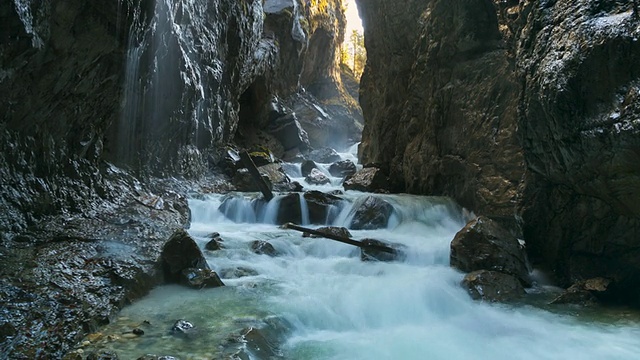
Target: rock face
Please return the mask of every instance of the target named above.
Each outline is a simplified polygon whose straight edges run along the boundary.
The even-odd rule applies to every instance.
[[[638,21],[633,19],[631,2],[446,0],[388,2],[383,0],[356,0],[364,23],[368,62],[361,81],[360,98],[366,123],[360,154],[362,163],[377,163],[389,169],[391,186],[408,192],[450,196],[476,213],[491,217],[512,232],[525,238],[532,260],[553,271],[560,282],[568,286],[576,280],[602,276],[613,280],[622,300],[640,301],[640,293],[631,284],[640,280],[638,203],[639,183],[638,129],[640,80],[637,64],[640,56]]]
[[[451,243],[450,265],[466,272],[481,270],[489,270],[514,276],[524,284],[530,283],[528,266],[525,251],[516,238],[493,221],[485,217],[478,217],[467,224],[463,229],[458,232]]]
[[[307,1],[205,0],[65,2],[17,0],[0,2],[0,110],[0,242],[3,266],[2,270],[0,325],[10,336],[0,339],[0,353],[17,358],[61,357],[71,344],[106,320],[123,304],[140,296],[160,280],[157,263],[162,242],[168,238],[165,227],[176,228],[188,225],[188,207],[177,199],[177,193],[187,191],[183,186],[164,194],[151,176],[199,179],[211,166],[223,162],[224,144],[232,140],[241,143],[251,136],[281,152],[288,146],[304,147],[307,141],[294,120],[275,123],[280,140],[267,130],[283,114],[290,114],[300,96],[308,100],[305,106],[327,110],[327,116],[356,107],[335,103],[336,96],[316,97],[325,83],[342,92],[335,60],[344,25],[340,0],[311,4]],[[88,284],[65,280],[68,272],[87,275]],[[15,302],[32,304],[23,311],[4,311]],[[38,264],[39,252],[56,251],[44,264]],[[122,242],[128,253],[112,252]],[[301,86],[308,88],[304,94],[296,95]],[[24,259],[22,264],[4,259]],[[72,260],[63,254],[78,254]]]

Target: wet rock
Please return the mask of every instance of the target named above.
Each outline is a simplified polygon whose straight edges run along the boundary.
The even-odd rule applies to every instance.
[[[347,238],[351,238],[352,236],[348,229],[344,227],[329,226],[327,227],[321,227],[316,229],[317,231],[331,235],[339,236]],[[320,238],[321,236],[310,234],[305,232],[304,234],[303,232],[303,237]]]
[[[368,196],[363,199],[358,199],[357,206],[349,227],[350,229],[357,230],[369,230],[383,228],[387,226],[390,217],[393,211],[393,206],[384,200],[380,198],[372,196]]]
[[[277,250],[273,247],[273,245],[266,241],[258,240],[252,242],[250,247],[251,249],[254,253],[262,255],[262,254],[274,257],[278,255],[278,254]]]
[[[374,239],[364,239],[360,241],[365,245],[383,247],[393,250],[390,252],[372,248],[364,247],[360,248],[361,256],[361,261],[399,261],[405,259],[407,254],[407,248],[405,245],[394,243],[389,243]]]
[[[194,332],[196,328],[195,328],[194,324],[188,321],[183,319],[178,319],[173,325],[170,330],[172,334],[189,334]]]
[[[119,358],[116,352],[105,350],[99,350],[101,351],[93,352],[87,355],[86,360],[118,360]]]
[[[461,285],[465,288],[473,299],[494,302],[503,302],[515,300],[525,295],[525,291],[519,280],[514,276],[495,271],[479,270],[467,274],[462,281]]]
[[[198,289],[205,288],[213,288],[222,286],[226,286],[221,280],[215,271],[210,269],[196,268],[188,268],[181,271],[181,283],[187,286]]]
[[[285,151],[293,149],[307,149],[309,146],[309,141],[307,133],[302,127],[295,114],[288,114],[273,121],[266,130],[275,137],[282,145]]]
[[[258,170],[270,189],[276,191],[289,191],[291,188],[291,180],[286,174],[280,163],[271,163],[269,164],[258,167]],[[238,191],[251,192],[256,192],[261,191],[246,168],[242,168],[237,171],[232,180],[232,183]]]
[[[564,292],[551,301],[550,304],[571,304],[587,306],[598,303],[600,299],[605,300],[609,300],[608,291],[613,282],[609,279],[599,277],[577,282],[564,291]]]
[[[365,192],[374,192],[380,189],[387,189],[389,186],[388,178],[381,169],[374,167],[367,167],[346,178],[343,184],[345,190],[353,190]]]
[[[299,182],[295,181],[294,180],[291,184],[291,191],[294,192],[301,192],[305,189],[304,188]]]
[[[153,354],[146,354],[138,358],[136,359],[138,360],[179,360],[181,359],[171,356],[160,356]]]
[[[321,185],[328,184],[331,182],[329,178],[322,172],[318,169],[312,169],[310,173],[310,174],[305,177],[305,181],[310,184],[315,185]]]
[[[138,328],[134,328],[132,331],[133,334],[140,336],[144,335],[144,331],[142,329]]]
[[[344,195],[344,192],[341,190],[332,190],[326,193],[326,194],[335,196]]]
[[[305,177],[309,175],[313,169],[317,169],[318,167],[314,161],[312,160],[306,160],[302,162],[301,167],[301,175]]]
[[[489,270],[507,274],[517,277],[526,287],[531,284],[528,265],[525,251],[516,238],[491,219],[484,217],[478,217],[467,224],[463,229],[458,232],[451,243],[450,265],[462,271],[467,272],[479,270]]]
[[[348,176],[353,175],[357,172],[356,165],[350,160],[342,160],[344,161],[339,161],[332,164],[329,168],[329,172],[332,176],[339,177],[344,177]]]
[[[302,218],[302,214],[300,200],[300,193],[291,193],[286,195],[280,200],[280,204],[276,220],[277,224],[282,224],[290,222],[295,223],[300,223]]]
[[[340,198],[333,195],[313,190],[315,191],[308,191],[304,193],[304,198],[307,204],[307,207],[309,211],[309,219],[312,224],[327,224],[332,222],[339,213],[343,200]]]
[[[325,164],[336,162],[341,160],[340,156],[334,149],[326,147],[322,147],[324,148],[317,149],[310,152],[307,156],[310,159],[317,162]]]
[[[274,334],[270,334],[262,329],[252,327],[244,330],[242,337],[246,344],[247,350],[252,356],[252,358],[263,359],[280,358],[282,355],[278,347],[278,339],[274,337]]]
[[[227,279],[232,279],[250,276],[254,276],[259,275],[257,271],[249,268],[241,267],[235,267],[237,268],[223,269],[220,272],[221,277]]]
[[[205,248],[207,250],[212,251],[216,251],[224,248],[222,238],[221,238],[219,233],[214,233],[208,235],[208,236],[211,240],[206,243]]]
[[[166,281],[171,282],[181,282],[183,270],[190,268],[203,269],[209,269],[207,262],[197,244],[189,234],[183,229],[177,229],[166,244],[164,245],[161,256],[161,261]]]

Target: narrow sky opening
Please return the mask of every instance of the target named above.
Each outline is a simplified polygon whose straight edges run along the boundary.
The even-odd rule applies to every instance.
[[[363,33],[363,30],[361,18],[360,18],[355,0],[345,0],[346,11],[347,25],[345,35],[345,39],[349,37],[353,30],[357,30],[358,32]]]

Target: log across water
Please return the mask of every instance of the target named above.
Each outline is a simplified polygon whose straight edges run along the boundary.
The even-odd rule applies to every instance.
[[[312,234],[329,239],[358,247],[361,249],[361,261],[368,261],[374,260],[383,261],[389,261],[400,260],[406,257],[405,246],[400,244],[391,244],[375,239],[364,239],[361,241],[354,240],[350,238],[323,232],[308,228],[303,227],[292,223],[285,223],[282,227],[286,229],[291,229]]]

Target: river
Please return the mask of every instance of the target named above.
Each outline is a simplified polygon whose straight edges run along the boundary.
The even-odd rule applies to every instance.
[[[448,198],[403,195],[373,195],[382,197],[394,206],[394,214],[386,229],[351,231],[354,238],[378,238],[407,245],[409,256],[401,262],[361,262],[357,248],[325,239],[303,238],[299,232],[278,228],[272,221],[278,198],[261,214],[253,214],[249,204],[258,194],[238,194],[232,221],[217,209],[225,197],[217,194],[194,194],[189,202],[192,213],[190,233],[203,248],[212,232],[220,232],[225,248],[218,251],[204,251],[210,266],[220,274],[227,287],[196,291],[176,286],[160,286],[148,296],[123,310],[118,319],[101,332],[103,346],[117,351],[121,359],[134,359],[146,353],[177,356],[181,359],[225,359],[240,351],[236,358],[334,359],[637,359],[640,355],[640,329],[637,315],[631,311],[593,312],[570,306],[555,307],[532,305],[535,301],[506,305],[473,301],[459,284],[464,275],[449,267],[449,243],[469,215]],[[344,203],[332,221],[333,225],[348,226],[352,204],[364,193],[346,192]],[[169,329],[176,319],[188,319],[197,329],[191,336],[180,337],[170,334]],[[250,251],[250,243],[256,240],[269,241],[278,252],[279,256],[258,255]],[[249,327],[262,329],[253,345],[237,341],[238,334]],[[542,297],[551,287],[539,285],[531,290],[531,298]],[[121,333],[136,326],[145,329],[145,335],[139,337]],[[332,184],[313,188],[325,190],[337,187],[335,178]],[[296,165],[288,165],[292,177],[297,178]]]

